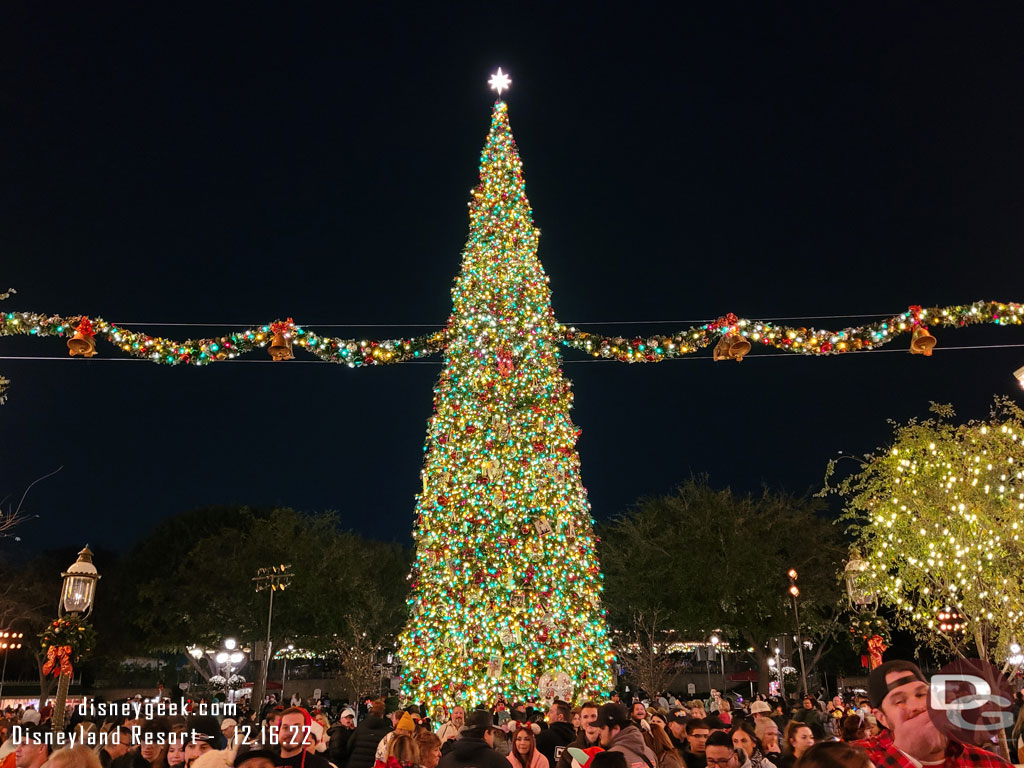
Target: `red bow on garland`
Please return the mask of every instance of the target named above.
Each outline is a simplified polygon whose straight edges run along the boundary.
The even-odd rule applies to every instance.
[[[881,636],[876,634],[868,640],[867,645],[870,656],[870,660],[871,664],[870,669],[875,669],[883,663],[882,655],[888,647]]]
[[[51,645],[48,649],[47,654],[47,660],[42,669],[43,675],[48,675],[52,671],[54,676],[60,676],[65,674],[71,678],[73,675],[73,669],[70,658],[72,649],[70,645],[60,646],[55,646]]]

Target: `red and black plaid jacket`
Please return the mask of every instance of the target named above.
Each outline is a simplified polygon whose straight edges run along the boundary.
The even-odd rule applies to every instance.
[[[1007,768],[1011,765],[994,753],[950,739],[947,746],[943,768]],[[877,768],[916,768],[915,764],[903,753],[893,745],[891,733],[886,729],[877,738],[854,742],[853,745],[866,749],[871,760]]]

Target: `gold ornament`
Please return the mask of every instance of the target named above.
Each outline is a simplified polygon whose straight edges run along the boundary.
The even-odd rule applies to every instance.
[[[68,340],[67,345],[69,349],[69,356],[75,356],[92,357],[96,355],[94,337],[86,334],[77,329],[72,338]]]
[[[730,333],[723,336],[716,345],[713,351],[713,357],[714,361],[734,360],[738,362],[742,361],[743,357],[749,353],[751,349],[751,345],[749,341],[740,334]]]
[[[270,345],[268,351],[271,357],[275,362],[294,359],[291,343],[286,337],[284,333],[279,332],[274,334]]]
[[[909,353],[927,356],[931,356],[937,341],[924,326],[919,325],[913,330]]]

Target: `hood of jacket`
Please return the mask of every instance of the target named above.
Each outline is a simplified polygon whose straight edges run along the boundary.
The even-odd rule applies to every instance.
[[[648,749],[642,733],[636,726],[630,725],[623,729],[617,734],[609,747],[609,751],[619,751],[628,752],[638,756],[644,755],[650,758],[648,754]]]
[[[485,750],[489,751],[493,751],[491,747],[481,738],[464,737],[456,741],[454,745],[453,752],[460,761],[470,760]]]
[[[566,743],[572,742],[576,737],[576,732],[571,723],[561,721],[550,724],[549,728],[550,732]]]

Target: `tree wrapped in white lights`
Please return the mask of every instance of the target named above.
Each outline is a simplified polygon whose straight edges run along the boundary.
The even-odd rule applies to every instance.
[[[1004,660],[1015,640],[1024,637],[1024,438],[1024,412],[1010,400],[997,399],[989,420],[952,424],[952,407],[932,405],[937,417],[895,426],[894,440],[889,450],[864,457],[860,471],[830,489],[846,498],[846,509],[869,565],[860,574],[864,587],[875,590],[882,602],[896,608],[897,622],[933,648],[964,655],[972,644],[981,658]],[[949,615],[959,616],[956,622],[947,621]]]

